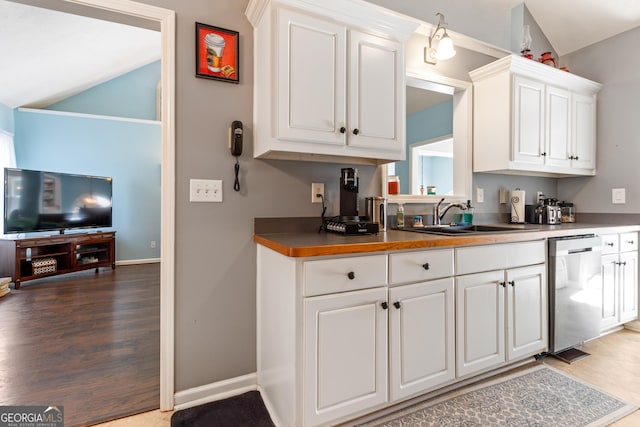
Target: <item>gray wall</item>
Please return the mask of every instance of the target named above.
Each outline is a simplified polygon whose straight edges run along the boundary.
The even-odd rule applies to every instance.
[[[558,186],[560,197],[575,200],[577,212],[608,213],[640,213],[640,122],[638,114],[640,110],[640,58],[637,54],[640,37],[640,27],[562,57],[562,59],[572,72],[604,84],[598,96],[597,144],[597,176],[589,178],[572,178],[560,180]],[[611,204],[611,188],[626,188],[626,204]]]

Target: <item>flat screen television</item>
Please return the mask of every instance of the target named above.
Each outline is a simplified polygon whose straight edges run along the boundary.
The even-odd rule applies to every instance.
[[[5,168],[4,177],[4,234],[23,233],[58,230],[61,234],[67,229],[112,227],[112,178],[11,168]]]

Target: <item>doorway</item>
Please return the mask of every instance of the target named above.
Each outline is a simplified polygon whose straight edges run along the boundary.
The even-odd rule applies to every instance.
[[[97,12],[120,16],[126,20],[146,20],[158,26],[161,36],[161,85],[163,95],[160,102],[161,110],[161,205],[160,282],[160,409],[164,411],[173,409],[174,393],[174,301],[175,193],[175,21],[175,12],[171,10],[134,2],[122,2],[118,0],[57,0],[46,3],[47,8],[73,13],[70,9],[78,5],[82,10],[78,14]],[[40,5],[38,1],[24,0],[11,0],[18,3]]]

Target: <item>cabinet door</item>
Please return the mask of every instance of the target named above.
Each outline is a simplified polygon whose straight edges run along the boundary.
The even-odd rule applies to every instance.
[[[618,286],[616,274],[618,270],[618,254],[602,255],[601,273],[602,287],[602,303],[601,330],[606,330],[618,324],[619,312],[619,305]]]
[[[572,107],[573,113],[573,127],[572,131],[573,147],[572,152],[574,159],[572,162],[572,167],[586,169],[596,169],[596,104],[595,97],[578,94],[574,94]]]
[[[505,345],[504,288],[500,285],[504,283],[503,270],[456,277],[456,306],[457,352],[456,368],[458,377],[481,371],[505,362]]]
[[[390,397],[393,401],[428,390],[455,378],[454,283],[453,278],[439,280],[398,287],[389,290],[390,313],[389,330],[390,348],[389,353],[390,361]]]
[[[541,352],[547,349],[548,343],[547,315],[548,311],[547,299],[546,270],[544,265],[529,266],[506,271],[507,290],[507,360],[513,360]]]
[[[388,311],[380,305],[388,300],[386,287],[366,290],[308,298],[304,302],[304,354],[303,359],[304,425],[319,425],[369,408],[387,401],[387,333]]]
[[[638,312],[638,252],[626,252],[620,254],[619,294],[620,296],[620,322],[623,323],[637,318]]]
[[[514,93],[513,130],[514,134],[513,139],[513,162],[536,164],[542,165],[544,161],[543,151],[545,146],[544,121],[544,84],[537,81],[518,76],[514,76]]]
[[[401,43],[352,30],[349,33],[350,46],[349,57],[349,87],[348,144],[352,146],[404,152],[404,92],[403,51]]]
[[[572,141],[570,133],[571,129],[571,93],[567,90],[551,86],[546,86],[546,107],[545,111],[546,125],[545,164],[550,166],[571,167],[571,146]]]
[[[341,144],[345,144],[345,134],[340,132],[340,128],[346,125],[346,30],[344,26],[284,9],[279,9],[277,17],[277,94],[277,126],[278,138],[295,141]]]

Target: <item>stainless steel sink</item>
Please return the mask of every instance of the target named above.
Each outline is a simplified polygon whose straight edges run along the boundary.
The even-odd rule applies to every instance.
[[[432,234],[449,235],[464,235],[475,234],[498,233],[513,232],[534,231],[537,229],[525,228],[521,226],[511,226],[489,225],[470,225],[468,226],[430,226],[419,228],[407,228],[403,231],[407,231]]]

